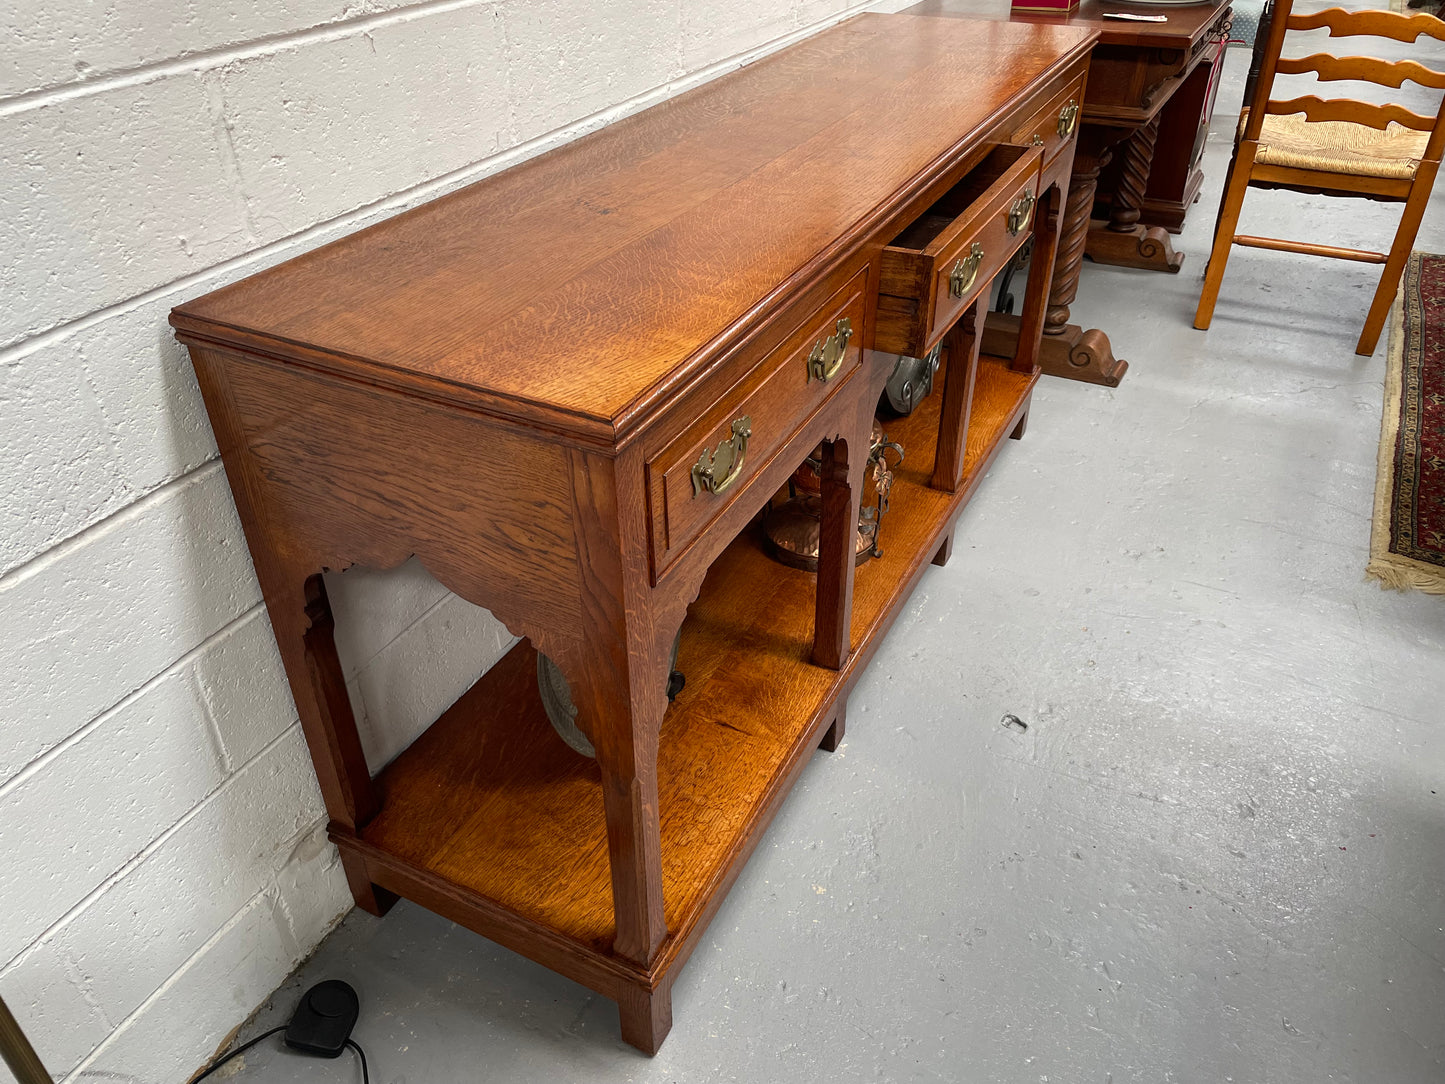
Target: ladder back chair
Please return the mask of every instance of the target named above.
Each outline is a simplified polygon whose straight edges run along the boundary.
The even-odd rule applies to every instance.
[[[1330,38],[1366,36],[1413,43],[1423,35],[1445,41],[1445,22],[1427,13],[1406,15],[1380,10],[1349,12],[1336,7],[1305,16],[1292,14],[1292,0],[1275,0],[1266,14],[1268,30],[1260,35],[1197,312],[1194,327],[1208,329],[1233,244],[1385,265],[1355,351],[1366,356],[1373,353],[1432,190],[1445,142],[1445,95],[1432,118],[1398,105],[1304,96],[1282,100],[1272,97],[1276,75],[1314,74],[1320,81],[1361,81],[1398,89],[1407,81],[1445,92],[1445,75],[1415,61],[1315,53],[1295,59],[1280,56],[1288,32],[1328,28]],[[1249,187],[1286,189],[1306,193],[1404,203],[1404,211],[1389,253],[1384,253],[1236,233],[1245,193]]]

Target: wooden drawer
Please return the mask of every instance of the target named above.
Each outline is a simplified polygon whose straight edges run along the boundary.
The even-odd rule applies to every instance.
[[[1009,142],[1021,145],[1041,146],[1045,167],[1076,137],[1080,125],[1085,77],[1081,75],[1062,91],[1050,97],[1043,106],[1011,132]]]
[[[1042,147],[998,144],[949,191],[882,250],[879,307],[873,346],[885,352],[924,356],[1030,236],[1038,188]]]
[[[867,270],[857,275],[729,389],[721,390],[699,419],[646,462],[654,577],[658,576],[745,491],[776,452],[794,435],[798,428],[859,365],[863,343]]]

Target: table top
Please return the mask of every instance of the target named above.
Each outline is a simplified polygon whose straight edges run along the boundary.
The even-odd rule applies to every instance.
[[[1100,44],[1165,48],[1186,48],[1208,30],[1222,10],[1230,5],[1231,0],[1207,0],[1202,3],[1178,6],[1128,3],[1121,0],[1082,0],[1078,9],[1070,14],[1038,12],[1012,12],[1009,0],[923,0],[904,13],[923,16],[1000,20],[1018,24],[1087,27],[1098,31]],[[1146,23],[1102,18],[1104,12],[1123,12],[1145,15],[1165,15],[1167,21]]]
[[[866,14],[539,157],[176,308],[171,320],[183,333],[304,360],[309,365],[470,404],[485,411],[613,439],[704,371],[718,350],[893,214],[898,195],[934,178],[1029,92],[1093,47],[1094,28]]]

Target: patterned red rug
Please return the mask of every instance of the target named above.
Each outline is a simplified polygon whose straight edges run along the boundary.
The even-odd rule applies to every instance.
[[[1445,256],[1413,252],[1406,267],[1391,333],[1370,558],[1367,572],[1385,587],[1445,594]]]

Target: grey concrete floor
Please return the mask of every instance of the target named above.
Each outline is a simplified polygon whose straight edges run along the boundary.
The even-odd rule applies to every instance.
[[[961,522],[961,540],[949,567],[930,570],[854,694],[844,749],[816,755],[675,986],[672,1036],[651,1061],[621,1043],[613,1004],[406,902],[381,921],[355,911],[252,1023],[248,1035],[287,1018],[301,989],[327,976],[349,979],[364,1001],[358,1031],[376,1082],[671,1081],[1258,1082],[1425,1084],[1445,1077],[1445,599],[1384,592],[1364,580],[1384,363],[1352,354],[1376,273],[1371,267],[1251,250],[1236,251],[1211,331],[1190,329],[1229,145],[1217,136],[1208,150],[1206,191],[1178,245],[1191,255],[1177,278],[1088,266],[1074,313],[1108,332],[1133,367],[1118,390],[1044,379],[1026,440],[1008,446]],[[1394,208],[1252,193],[1242,230],[1380,245],[1394,230]],[[359,1080],[354,1064],[308,1061],[272,1048],[269,1041],[233,1080],[319,1082]],[[1236,112],[1246,57],[1234,51],[1218,115]],[[1417,247],[1445,252],[1445,216],[1433,207]],[[1000,725],[1006,712],[1028,724],[1025,732]]]

